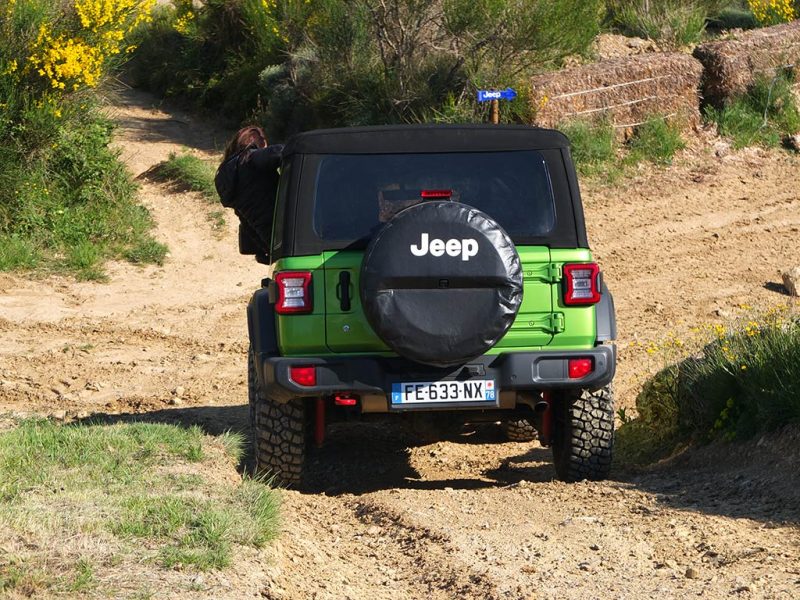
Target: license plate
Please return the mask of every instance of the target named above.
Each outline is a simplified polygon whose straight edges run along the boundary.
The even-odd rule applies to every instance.
[[[494,402],[496,398],[495,380],[470,380],[468,381],[450,381],[428,382],[396,383],[392,385],[392,405],[474,402]]]

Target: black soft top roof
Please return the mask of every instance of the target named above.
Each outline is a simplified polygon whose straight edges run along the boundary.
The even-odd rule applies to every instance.
[[[421,125],[399,125],[315,130],[296,135],[289,139],[283,151],[284,156],[295,154],[371,154],[459,152],[533,150],[569,148],[569,142],[563,134],[554,130],[518,125],[455,125],[425,124]]]

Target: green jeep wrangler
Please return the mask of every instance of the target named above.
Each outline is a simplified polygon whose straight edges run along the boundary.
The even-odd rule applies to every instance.
[[[288,486],[302,483],[308,445],[322,443],[328,422],[383,412],[388,420],[402,418],[503,422],[513,440],[537,437],[544,446],[552,446],[556,473],[561,480],[602,479],[610,472],[615,410],[610,385],[616,368],[614,301],[589,250],[579,189],[567,139],[556,131],[519,126],[457,126],[421,125],[311,131],[293,137],[284,148],[270,253],[273,273],[254,294],[248,306],[250,403],[257,471],[269,473]]]

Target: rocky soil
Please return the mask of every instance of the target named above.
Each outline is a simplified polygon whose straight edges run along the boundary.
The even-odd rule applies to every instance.
[[[280,540],[260,553],[244,552],[232,571],[205,575],[201,585],[187,575],[185,588],[175,589],[175,577],[163,577],[163,597],[304,599],[529,598],[800,598],[800,432],[790,430],[751,443],[705,448],[641,473],[617,469],[609,482],[568,485],[555,481],[548,451],[533,444],[504,443],[496,426],[473,428],[449,441],[427,444],[387,425],[341,426],[332,430],[327,445],[312,456],[313,489],[283,492],[283,533]],[[172,253],[163,268],[110,264],[110,283],[77,283],[67,278],[0,275],[0,416],[0,427],[23,415],[44,414],[68,421],[95,415],[199,424],[210,432],[247,429],[245,304],[267,270],[237,253],[234,217],[221,232],[213,230],[207,214],[215,208],[193,194],[176,194],[143,179],[141,197],[158,222],[158,236],[169,244]],[[644,169],[615,189],[594,184],[584,189],[589,236],[617,302],[621,357],[617,387],[620,406],[631,408],[641,383],[664,360],[642,349],[672,333],[680,339],[700,324],[730,320],[747,309],[796,302],[783,292],[779,271],[799,262],[800,198],[796,184],[800,159],[787,153],[753,150],[713,153],[701,138],[668,170]],[[151,97],[125,90],[114,114],[122,127],[117,142],[133,172],[139,175],[174,151],[186,149],[214,160],[228,133],[179,113],[155,108]],[[142,576],[158,587],[159,575],[155,567]]]

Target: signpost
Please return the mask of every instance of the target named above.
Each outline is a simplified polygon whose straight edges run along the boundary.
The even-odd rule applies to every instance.
[[[515,90],[511,88],[508,88],[504,90],[478,90],[477,95],[477,102],[491,102],[491,122],[494,124],[499,124],[499,100],[512,100],[516,98],[517,94]]]

